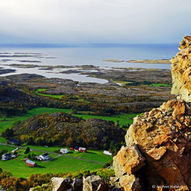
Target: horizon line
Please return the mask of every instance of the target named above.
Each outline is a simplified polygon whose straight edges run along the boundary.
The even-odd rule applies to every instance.
[[[50,47],[55,48],[62,48],[82,47],[122,47],[131,46],[135,46],[140,45],[138,46],[151,45],[178,45],[178,43],[130,43],[112,42],[76,42],[58,43],[39,43],[35,42],[33,43],[29,43],[25,42],[27,43],[0,43],[0,47],[29,47],[46,48]]]

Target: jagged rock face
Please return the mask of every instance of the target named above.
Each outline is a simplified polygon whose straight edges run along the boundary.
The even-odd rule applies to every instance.
[[[144,167],[144,160],[146,160],[142,156],[138,149],[134,144],[133,146],[123,147],[121,149],[118,153],[116,157],[114,157],[114,162],[115,174],[118,178],[122,176],[126,173],[131,174],[134,172],[135,172],[141,168],[143,165]]]
[[[52,183],[52,189],[53,191],[57,191],[62,188],[62,184],[64,179],[62,178],[54,177],[51,179]]]
[[[51,187],[53,191],[92,191],[121,191],[121,187],[116,187],[115,182],[113,186],[111,183],[104,180],[99,176],[97,175],[89,175],[91,176],[80,178],[76,178],[72,179],[68,177],[69,178],[62,178],[54,177],[50,180],[52,181]]]
[[[180,44],[180,48],[179,46],[180,52],[171,60],[172,64],[172,71],[171,69],[172,77],[172,81],[173,85],[172,88],[171,93],[176,95],[183,100],[187,102],[191,102],[191,36],[186,36],[182,41]]]
[[[147,112],[140,116],[137,116],[127,132],[125,139],[126,139],[126,147],[123,147],[114,158],[114,167],[115,173],[118,178],[121,185],[126,191],[135,190],[153,190],[153,187],[158,185],[165,186],[171,190],[191,190],[191,104],[178,100],[170,100],[160,107]]]

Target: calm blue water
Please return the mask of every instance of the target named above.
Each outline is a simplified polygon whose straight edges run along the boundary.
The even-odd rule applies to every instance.
[[[170,65],[166,64],[151,64],[135,63],[131,63],[121,62],[123,63],[105,62],[104,59],[123,60],[162,59],[169,59],[176,55],[178,51],[178,45],[175,44],[161,45],[109,45],[97,44],[92,46],[78,47],[43,48],[35,47],[18,47],[0,48],[0,55],[4,55],[0,59],[0,67],[7,68],[13,68],[17,70],[16,73],[34,73],[46,76],[47,77],[55,77],[71,79],[81,81],[88,81],[102,83],[106,82],[106,81],[88,77],[83,75],[75,74],[61,74],[60,70],[48,71],[42,70],[38,70],[40,68],[26,69],[10,66],[8,65],[13,64],[26,64],[49,65],[53,66],[60,65],[66,66],[87,65],[91,65],[98,66],[101,68],[115,68],[128,67],[147,68],[151,68],[170,69]],[[23,55],[27,53],[30,57],[9,57],[9,55]],[[31,61],[39,61],[33,64]]]

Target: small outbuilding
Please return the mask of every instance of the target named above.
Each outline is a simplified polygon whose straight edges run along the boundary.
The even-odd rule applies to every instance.
[[[50,157],[48,153],[45,153],[36,157],[38,160],[45,161],[50,159]]]
[[[110,151],[104,150],[103,154],[112,156],[112,153],[108,152]]]
[[[7,161],[5,160],[10,160],[12,158],[16,158],[16,156],[10,153],[7,153],[2,155],[2,160]]]
[[[25,161],[25,162],[27,166],[35,167],[36,165],[36,163],[35,162],[28,159]]]
[[[79,152],[87,152],[87,149],[83,147],[79,147]]]
[[[60,151],[62,154],[66,154],[70,151],[66,148],[62,149],[60,149]]]

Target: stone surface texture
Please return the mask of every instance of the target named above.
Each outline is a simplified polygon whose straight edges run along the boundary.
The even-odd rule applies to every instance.
[[[126,191],[135,191],[144,190],[142,191],[159,190],[182,191],[191,190],[191,102],[191,37],[186,36],[180,44],[180,51],[172,60],[172,80],[173,84],[171,93],[176,95],[178,99],[170,100],[162,104],[159,108],[155,108],[150,111],[137,116],[134,120],[133,124],[129,128],[125,137],[126,145],[121,148],[121,149],[114,158],[113,166],[115,171],[116,179],[118,179],[121,187]]]
[[[172,77],[172,81],[173,85],[172,88],[171,93],[177,95],[179,100],[180,98],[183,100],[187,102],[191,102],[191,59],[191,38],[190,36],[186,36],[182,41],[179,48],[180,50],[175,57],[171,59],[172,65],[172,71],[171,69]]]

